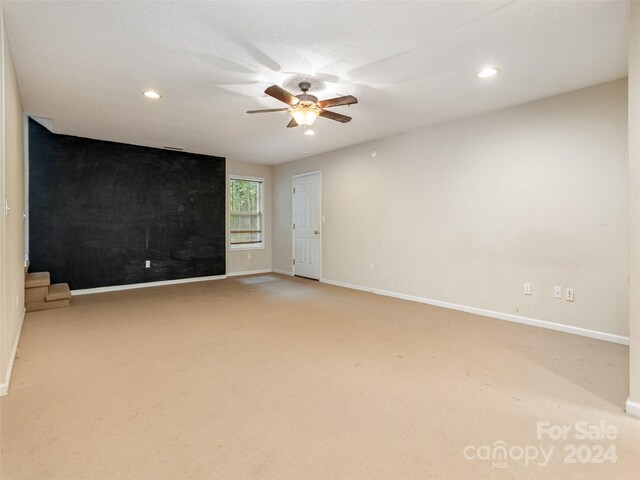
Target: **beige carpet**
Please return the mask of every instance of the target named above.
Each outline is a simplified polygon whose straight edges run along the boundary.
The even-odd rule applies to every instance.
[[[627,394],[628,350],[623,346],[273,274],[257,276],[75,297],[70,309],[27,314],[9,396],[2,398],[2,480],[33,479],[208,479],[394,479],[473,479],[490,478],[581,479],[637,479],[640,462],[640,420],[624,415],[623,408]],[[610,424],[619,432],[614,440],[584,441],[569,435],[568,440],[536,439],[537,421],[574,425],[579,421]],[[567,445],[588,445],[581,459],[599,457],[597,444],[616,448],[617,461],[599,464],[563,463]],[[547,465],[525,464],[517,449],[541,447],[554,450]],[[502,440],[511,451],[507,460],[493,462],[479,457]]]

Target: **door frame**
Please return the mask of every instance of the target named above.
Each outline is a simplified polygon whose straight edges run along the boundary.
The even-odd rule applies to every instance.
[[[291,245],[292,275],[296,276],[295,255],[295,231],[293,227],[293,223],[295,208],[295,197],[293,193],[296,178],[318,174],[319,182],[319,219],[321,224],[319,227],[320,232],[319,237],[319,277],[318,281],[322,281],[322,275],[323,257],[322,253],[323,249],[323,235],[324,231],[323,212],[322,175],[322,170],[316,170],[293,175],[292,174],[291,186],[291,190],[292,195],[291,200],[291,237],[292,241]]]

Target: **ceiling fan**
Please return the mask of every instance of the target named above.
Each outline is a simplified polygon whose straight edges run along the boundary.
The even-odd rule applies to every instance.
[[[287,111],[291,114],[292,118],[287,127],[308,126],[312,125],[318,116],[320,116],[343,123],[349,122],[352,118],[332,111],[326,110],[326,108],[354,104],[358,103],[357,98],[350,95],[338,97],[326,100],[318,100],[318,98],[308,93],[311,86],[310,82],[302,81],[298,85],[302,93],[295,96],[277,85],[272,85],[265,90],[266,94],[283,102],[289,105],[290,107],[247,111],[248,114],[271,112]]]

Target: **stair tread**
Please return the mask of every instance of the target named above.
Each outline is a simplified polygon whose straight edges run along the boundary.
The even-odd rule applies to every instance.
[[[32,288],[46,286],[50,286],[50,276],[49,272],[35,272],[26,274],[25,279],[25,288]]]
[[[71,293],[69,287],[67,283],[61,283],[57,284],[54,284],[49,287],[46,297],[46,301],[65,300],[71,298]]]

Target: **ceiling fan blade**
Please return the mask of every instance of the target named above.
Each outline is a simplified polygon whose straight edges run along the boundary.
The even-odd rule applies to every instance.
[[[296,105],[299,101],[298,99],[287,91],[280,87],[276,85],[272,85],[266,89],[264,93],[273,97],[289,105]]]
[[[287,128],[290,128],[299,126],[297,122],[292,118],[288,125],[287,124]]]
[[[285,107],[285,108],[266,109],[258,110],[247,111],[246,113],[251,114],[259,113],[274,112],[285,111],[289,109]]]
[[[352,117],[336,113],[332,111],[325,110],[321,110],[319,114],[320,116],[343,123],[347,123],[347,122],[351,121]]]
[[[358,103],[357,98],[351,95],[346,95],[348,96],[344,96],[326,100],[322,100],[317,102],[318,107],[322,108],[340,106],[345,105],[349,105]]]

